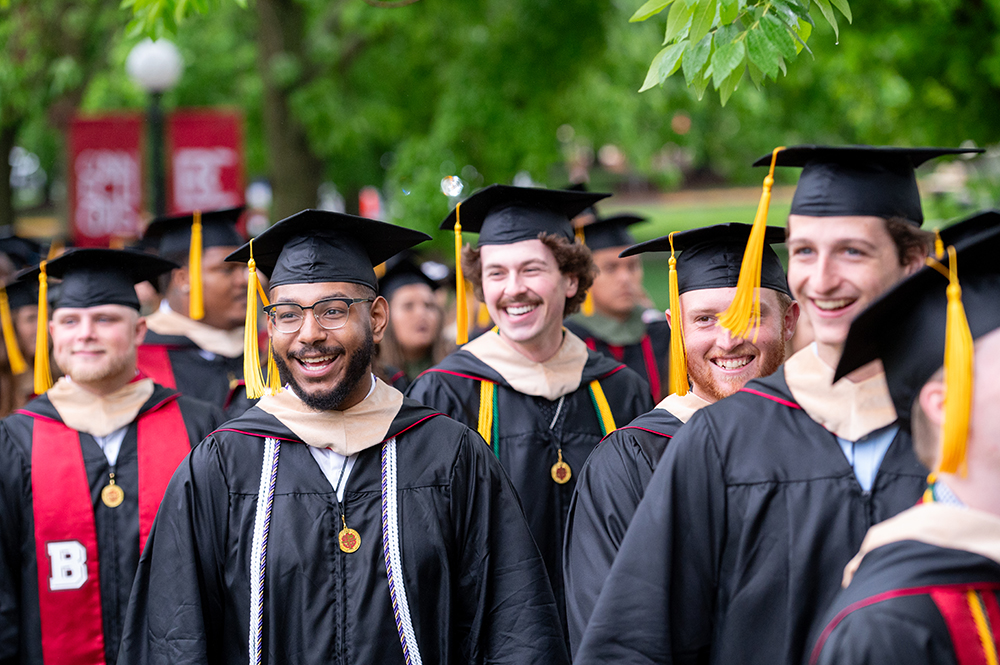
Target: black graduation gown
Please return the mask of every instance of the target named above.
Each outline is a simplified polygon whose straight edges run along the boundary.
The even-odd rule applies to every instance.
[[[278,420],[255,406],[207,438],[173,477],[137,573],[119,662],[123,664],[247,663],[251,547],[265,436],[282,439],[268,540],[264,594],[263,663],[404,663],[389,591],[382,542],[380,444],[359,452],[345,486],[344,507],[347,525],[360,533],[360,549],[346,555],[337,545],[341,522],[335,493],[307,447]],[[417,642],[424,663],[568,663],[552,592],[511,484],[476,432],[406,399],[387,433],[397,438],[398,492],[403,573]]]
[[[656,408],[611,433],[596,447],[577,477],[577,483],[569,509],[563,555],[563,569],[569,642],[574,655],[579,646],[583,633],[628,527],[657,465],[672,436],[684,423],[664,409]]]
[[[533,536],[544,558],[562,616],[565,616],[561,566],[563,538],[569,506],[578,473],[604,434],[587,385],[593,380],[599,380],[616,424],[629,422],[652,407],[651,397],[645,385],[634,372],[604,356],[590,350],[579,389],[567,395],[554,430],[549,430],[558,402],[517,392],[493,369],[467,351],[459,350],[417,378],[408,390],[407,395],[473,428],[478,426],[481,378],[495,382],[499,444],[491,447],[508,473],[521,500]],[[559,448],[565,461],[573,471],[569,482],[560,485],[553,481],[550,468],[557,463]]]
[[[880,547],[866,554],[849,587],[841,592],[825,614],[820,643],[815,645],[805,662],[827,665],[878,665],[895,662],[910,665],[958,665],[963,662],[956,653],[956,646],[982,654],[982,647],[964,597],[960,597],[951,614],[951,620],[960,626],[966,638],[963,645],[956,645],[944,615],[931,593],[943,591],[963,596],[968,589],[985,586],[979,593],[996,608],[1000,597],[1000,563],[965,550],[945,548],[911,540],[905,540]],[[1000,628],[987,609],[985,613],[992,631],[994,645],[1000,638]],[[987,662],[984,656],[975,661]]]
[[[31,481],[32,437],[35,418],[16,412],[0,423],[0,577],[0,663],[42,663],[42,654],[37,569]],[[90,435],[81,433],[80,438],[94,509],[97,545],[100,556],[99,572],[105,649],[108,663],[115,663],[122,632],[127,604],[140,554],[139,548],[137,427],[134,421],[126,433],[115,466],[110,465],[103,451]],[[225,419],[220,408],[180,395],[178,401],[190,443],[193,447]],[[124,494],[124,503],[114,508],[106,507],[100,497],[112,471]],[[48,397],[43,394],[22,409],[62,422]],[[140,411],[141,415],[177,392],[158,385]]]
[[[768,378],[750,381],[742,391],[697,411],[667,447],[632,521],[592,615],[577,654],[577,663],[797,663],[805,653],[810,627],[838,591],[844,567],[857,551],[869,527],[912,506],[923,492],[927,472],[915,458],[908,433],[900,430],[884,457],[871,491],[863,491],[833,434],[811,419],[795,402],[787,386],[783,368]]]
[[[565,327],[582,339],[589,348],[624,364],[637,373],[647,384],[651,385],[647,355],[642,342],[622,346],[610,344],[599,338],[578,320],[568,319],[564,322]],[[653,353],[653,362],[658,374],[660,394],[652,395],[653,401],[658,401],[668,394],[670,330],[669,324],[665,320],[646,323],[646,336]]]
[[[149,330],[139,352],[139,369],[157,378],[154,374],[150,374],[144,366],[143,347],[158,347],[166,350],[176,384],[175,388],[183,394],[220,406],[230,418],[240,415],[256,402],[247,398],[243,376],[243,354],[234,359],[215,354],[210,358],[203,357],[201,348],[186,336],[161,335]]]

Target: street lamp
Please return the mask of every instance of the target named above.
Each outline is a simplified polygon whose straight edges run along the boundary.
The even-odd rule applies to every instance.
[[[180,78],[183,68],[183,62],[180,52],[172,42],[162,39],[154,41],[146,38],[132,49],[126,59],[126,72],[133,81],[149,94],[148,120],[151,139],[151,151],[154,206],[154,215],[159,216],[166,214],[166,200],[163,149],[164,135],[161,102],[163,93],[173,88]]]

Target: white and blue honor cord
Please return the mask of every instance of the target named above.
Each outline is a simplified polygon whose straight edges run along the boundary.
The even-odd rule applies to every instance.
[[[382,444],[381,457],[381,484],[383,551],[392,606],[406,665],[423,665],[410,613],[403,576],[397,495],[396,439],[392,438]],[[263,506],[265,510],[256,512],[251,553],[251,566],[249,640],[250,665],[262,665],[263,598],[268,528],[272,509],[280,442],[273,438],[266,438],[265,443],[257,506]]]

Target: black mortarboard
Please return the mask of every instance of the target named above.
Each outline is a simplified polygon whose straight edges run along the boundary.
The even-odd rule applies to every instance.
[[[865,309],[852,323],[835,375],[835,381],[876,359],[882,359],[888,385],[898,416],[906,421],[910,420],[912,404],[922,387],[943,364],[945,353],[948,278],[932,267],[925,267],[898,284]],[[1000,228],[990,233],[977,233],[956,244],[956,266],[961,288],[961,298],[973,340],[1000,327],[1000,263],[996,258],[1000,250]],[[941,262],[947,265],[949,260],[946,256]]]
[[[156,249],[161,256],[183,256],[188,254],[191,241],[191,228],[194,221],[194,213],[185,214],[154,219],[147,228],[142,240],[143,246]],[[201,212],[202,234],[202,248],[218,246],[238,247],[245,242],[235,227],[245,207],[241,206],[227,209]]]
[[[52,309],[63,307],[85,308],[111,304],[123,305],[139,310],[140,304],[134,288],[135,283],[156,279],[160,274],[179,267],[173,262],[138,251],[88,248],[70,250],[58,257],[46,262],[46,273],[49,278],[61,279],[58,296],[52,302]],[[31,280],[36,282],[41,268],[36,266],[18,274],[18,281]]]
[[[752,225],[739,223],[727,223],[673,233],[673,248],[678,254],[676,267],[679,293],[701,289],[737,287],[741,265]],[[769,245],[783,243],[785,238],[785,228],[768,226],[765,232],[765,244],[761,267],[761,286],[791,295],[781,262]],[[668,235],[631,246],[619,255],[623,257],[651,251],[671,252],[670,239]]]
[[[13,235],[4,237],[0,237],[0,253],[6,254],[11,260],[17,270],[37,264],[41,258],[42,247],[39,243],[33,240]]]
[[[636,240],[627,229],[630,225],[645,221],[646,217],[630,214],[621,214],[603,218],[577,228],[577,232],[582,234],[584,242],[592,251],[616,247],[627,247],[635,244]]]
[[[510,244],[521,241],[535,239],[543,232],[560,235],[571,241],[575,238],[571,219],[609,194],[521,187],[496,184],[484,188],[473,194],[448,215],[440,226],[442,230],[454,230],[456,219],[456,209],[460,212],[461,231],[479,234],[478,242],[479,246],[491,244]]]
[[[994,210],[986,210],[956,222],[944,228],[940,229],[939,234],[943,245],[969,244],[981,235],[988,235],[994,233],[1000,224],[1000,211]]]
[[[269,277],[271,287],[287,284],[330,282],[347,282],[367,285],[374,289],[378,287],[374,267],[398,253],[430,238],[427,234],[398,226],[348,214],[319,210],[304,210],[278,222],[251,241],[256,268]],[[251,244],[247,243],[227,257],[227,261],[247,262],[251,256]]]
[[[399,255],[387,261],[384,275],[378,281],[380,294],[388,300],[394,291],[404,286],[415,284],[426,284],[432,291],[437,289],[438,284],[425,273],[420,265],[408,253]]]
[[[900,217],[919,226],[924,221],[914,169],[929,159],[945,155],[983,152],[975,148],[912,148],[856,145],[848,146],[799,145],[782,149],[777,156],[777,166],[803,167],[791,206],[791,214],[822,217],[841,216],[875,216],[885,218]],[[755,161],[754,166],[767,166],[772,163],[770,154]]]
[[[10,308],[12,311],[30,305],[37,305],[38,289],[38,283],[37,278],[33,279],[18,279],[11,282],[6,285],[6,291]]]

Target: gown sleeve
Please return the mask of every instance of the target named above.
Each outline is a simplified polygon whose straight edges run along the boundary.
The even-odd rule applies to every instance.
[[[216,558],[225,553],[228,521],[228,488],[215,438],[209,437],[191,453],[176,471],[167,489],[140,560],[129,603],[118,662],[122,665],[141,664],[183,665],[224,661],[221,655],[223,575],[224,562]]]
[[[643,491],[653,471],[647,461],[637,453],[628,430],[616,430],[603,440],[595,449],[580,473],[570,506],[563,552],[563,568],[569,641],[573,654],[578,650],[583,633],[630,523],[643,495]]]
[[[446,380],[434,372],[426,372],[413,381],[406,391],[405,395],[464,424],[475,423],[478,419],[478,386],[474,400],[463,400],[450,381]],[[473,384],[468,381],[462,379],[462,383]],[[473,406],[477,411],[472,413]]]
[[[456,625],[468,626],[462,638],[463,662],[474,663],[545,664],[568,665],[569,661],[555,600],[542,558],[533,540],[514,489],[499,463],[479,436],[471,430],[466,430],[462,447],[451,478],[453,520],[460,556],[458,587],[453,595],[458,603]]]
[[[878,611],[858,611],[847,616],[833,631],[824,644],[816,665],[882,665],[888,663],[904,663],[908,665],[930,664],[945,665],[956,662],[953,653],[941,648],[940,640],[935,640],[933,630],[927,625],[879,608]],[[807,654],[804,662],[809,664],[811,657]]]
[[[719,565],[725,534],[725,504],[726,490],[721,460],[714,444],[712,427],[698,412],[674,438],[661,459],[626,534],[585,631],[575,662],[581,665],[604,663],[707,663],[712,637]]]
[[[23,457],[10,440],[10,433],[6,423],[0,423],[0,478],[0,665],[18,663],[21,638],[21,604],[20,585],[22,572],[21,549],[23,522],[20,512],[25,508],[26,490],[25,482],[26,474]]]

